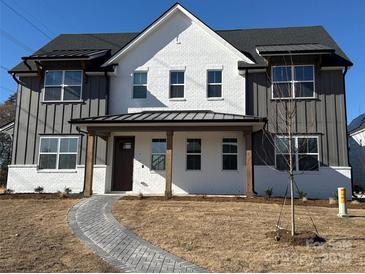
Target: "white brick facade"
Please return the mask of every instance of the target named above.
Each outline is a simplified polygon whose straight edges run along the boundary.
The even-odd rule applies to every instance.
[[[32,193],[36,187],[40,186],[44,188],[44,192],[51,193],[60,191],[63,192],[66,187],[71,188],[73,193],[78,193],[83,191],[84,177],[84,166],[77,166],[77,169],[72,171],[46,171],[38,170],[36,165],[9,165],[7,188],[19,193]],[[106,167],[105,165],[95,165],[94,168],[93,189],[95,193],[105,193]]]
[[[243,195],[245,191],[244,149],[243,132],[174,132],[173,159],[173,194],[238,194]],[[133,193],[154,194],[164,194],[165,188],[165,171],[154,171],[150,170],[151,164],[152,138],[166,138],[166,134],[154,132],[144,132],[142,133],[136,133],[114,134],[109,141],[109,147],[112,148],[114,136],[135,136],[135,154],[133,166]],[[222,167],[222,144],[223,138],[237,138],[238,142],[238,170],[232,171],[224,171]],[[201,162],[201,171],[192,171],[186,170],[186,138],[200,138],[202,147]],[[111,174],[107,174],[107,185],[106,190],[110,192],[111,178]],[[113,156],[111,153],[108,160],[111,164],[108,173],[112,171],[111,167],[113,164]]]
[[[143,110],[165,110],[169,109],[202,110],[210,110],[218,112],[241,114],[245,114],[245,77],[238,74],[237,63],[239,59],[231,50],[220,44],[198,25],[179,11],[158,27],[160,28],[152,33],[119,60],[116,78],[111,76],[110,105],[110,112],[115,114],[131,112],[137,112]],[[185,69],[185,100],[169,100],[169,70]],[[207,69],[222,69],[222,100],[208,100],[207,95]],[[133,72],[137,70],[147,71],[147,99],[132,99]]]

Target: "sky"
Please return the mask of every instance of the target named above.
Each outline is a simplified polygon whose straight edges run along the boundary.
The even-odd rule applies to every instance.
[[[21,61],[21,57],[29,55],[60,34],[69,33],[138,32],[142,30],[176,2],[175,0],[52,0],[0,0],[0,103],[16,90],[16,83],[6,70],[11,68]],[[283,0],[262,0],[258,1],[248,0],[181,0],[181,4],[213,29],[240,29],[303,26],[323,25],[355,65],[346,74],[346,93],[348,122],[360,114],[365,112],[365,89],[361,82],[365,80],[365,56],[364,52],[365,38],[365,0],[307,0],[303,1]]]

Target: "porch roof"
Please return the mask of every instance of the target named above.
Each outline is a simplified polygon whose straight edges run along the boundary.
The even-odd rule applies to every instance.
[[[239,124],[243,126],[257,125],[266,123],[267,119],[262,117],[258,117],[249,115],[243,115],[224,113],[220,113],[207,110],[176,110],[172,111],[144,111],[136,113],[130,113],[120,114],[101,116],[72,119],[69,123],[77,125],[94,127],[97,126],[103,126],[107,125],[112,126],[121,125],[119,126],[140,125],[147,125],[152,126],[173,124],[177,125],[188,124],[202,124],[216,125],[218,124],[226,126]]]

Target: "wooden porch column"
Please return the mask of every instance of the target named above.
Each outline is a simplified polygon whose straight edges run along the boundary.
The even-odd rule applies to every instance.
[[[167,131],[166,133],[167,137],[166,148],[166,164],[165,183],[165,198],[169,200],[172,196],[172,179],[173,159],[173,131]]]
[[[91,131],[88,131],[87,138],[86,156],[85,165],[84,185],[84,189],[83,193],[84,197],[90,197],[92,194],[93,171],[94,166],[95,154],[95,132]]]
[[[246,151],[245,156],[246,179],[246,195],[247,197],[251,197],[255,196],[254,188],[253,175],[253,169],[252,148],[252,131],[246,131],[248,132],[244,132],[245,140]]]

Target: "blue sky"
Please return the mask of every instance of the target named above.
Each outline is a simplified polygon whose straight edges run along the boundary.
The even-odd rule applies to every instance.
[[[16,88],[15,82],[7,73],[4,68],[10,69],[19,62],[21,57],[31,54],[31,50],[36,50],[53,38],[62,33],[134,32],[142,30],[162,13],[176,2],[167,0],[125,0],[121,1],[113,0],[46,0],[0,0],[0,101],[4,101]],[[354,63],[354,67],[349,70],[346,77],[348,121],[365,111],[365,89],[361,82],[365,80],[365,56],[363,52],[365,43],[365,1],[359,0],[345,1],[329,0],[325,1],[313,0],[298,1],[288,0],[235,1],[231,0],[218,1],[198,0],[182,0],[181,4],[192,12],[213,29],[231,29],[323,25]],[[30,21],[30,23],[17,15],[2,2],[7,4]]]

